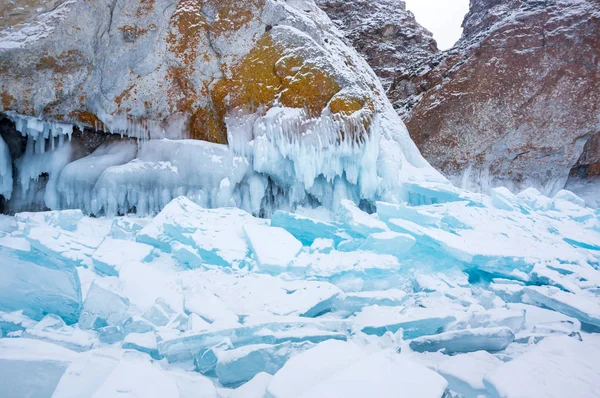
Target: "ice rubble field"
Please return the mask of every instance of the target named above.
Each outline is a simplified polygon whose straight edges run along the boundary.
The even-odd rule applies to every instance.
[[[0,220],[0,397],[89,397],[93,396],[274,398],[305,397],[600,397],[600,219],[600,212],[584,207],[582,199],[564,190],[551,199],[531,189],[516,196],[499,187],[489,197],[452,189],[414,188],[408,204],[377,203],[377,214],[369,215],[348,201],[342,201],[335,214],[321,209],[298,209],[296,214],[277,211],[270,220],[259,219],[237,208],[206,209],[183,197],[172,200],[155,218],[89,218],[78,210],[17,214]]]

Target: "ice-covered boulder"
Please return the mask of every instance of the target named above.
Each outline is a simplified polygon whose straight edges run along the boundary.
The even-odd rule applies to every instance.
[[[80,279],[74,264],[66,259],[48,256],[36,251],[25,252],[4,247],[0,247],[0,272],[2,276],[0,280],[0,311],[13,311],[22,310],[25,315],[37,320],[41,320],[45,314],[54,314],[59,316],[69,324],[75,323],[79,318],[82,303]]]

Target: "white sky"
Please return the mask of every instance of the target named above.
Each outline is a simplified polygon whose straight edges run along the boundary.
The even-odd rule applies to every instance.
[[[414,13],[416,18],[419,23],[433,33],[434,38],[437,42],[439,48],[443,50],[452,47],[455,42],[459,39],[462,32],[461,26],[463,18],[469,10],[469,0],[405,0],[408,9]]]

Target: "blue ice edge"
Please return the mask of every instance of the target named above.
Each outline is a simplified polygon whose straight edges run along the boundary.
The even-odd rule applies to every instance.
[[[35,320],[41,320],[46,314],[57,314],[68,324],[75,324],[79,319],[82,303],[81,286],[75,263],[65,259],[51,256],[33,248],[27,252],[0,246],[0,276],[0,311],[10,312],[19,310],[23,310],[23,314]]]

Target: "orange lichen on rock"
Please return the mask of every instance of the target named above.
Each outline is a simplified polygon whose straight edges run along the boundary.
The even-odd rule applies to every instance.
[[[0,98],[2,105],[5,110],[11,109],[14,105],[16,102],[16,98],[8,93],[4,91],[3,90],[0,94]]]
[[[352,97],[341,96],[337,96],[332,99],[329,106],[330,111],[334,114],[339,114],[350,115],[358,111],[359,111],[365,107],[365,101],[366,100]],[[372,100],[369,107],[370,109],[372,106]]]
[[[217,12],[213,22],[210,26],[210,31],[215,34],[221,34],[234,32],[239,30],[248,25],[265,6],[265,0],[246,0],[241,6],[239,0],[209,0],[204,2],[208,6],[214,8]]]
[[[57,57],[49,56],[41,57],[36,67],[37,71],[50,70],[56,73],[64,74],[72,72],[83,65],[82,54],[77,50],[69,50],[62,53]]]
[[[86,111],[81,111],[77,110],[69,113],[68,117],[70,122],[79,122],[84,124],[97,130],[105,130],[103,122],[94,114],[90,112]]]
[[[226,144],[227,142],[227,135],[223,124],[212,109],[199,108],[192,116],[190,122],[190,138],[192,139],[203,140],[215,143]]]
[[[137,9],[136,14],[139,17],[146,15],[153,11],[153,10],[155,6],[155,0],[140,0],[140,4]]]

